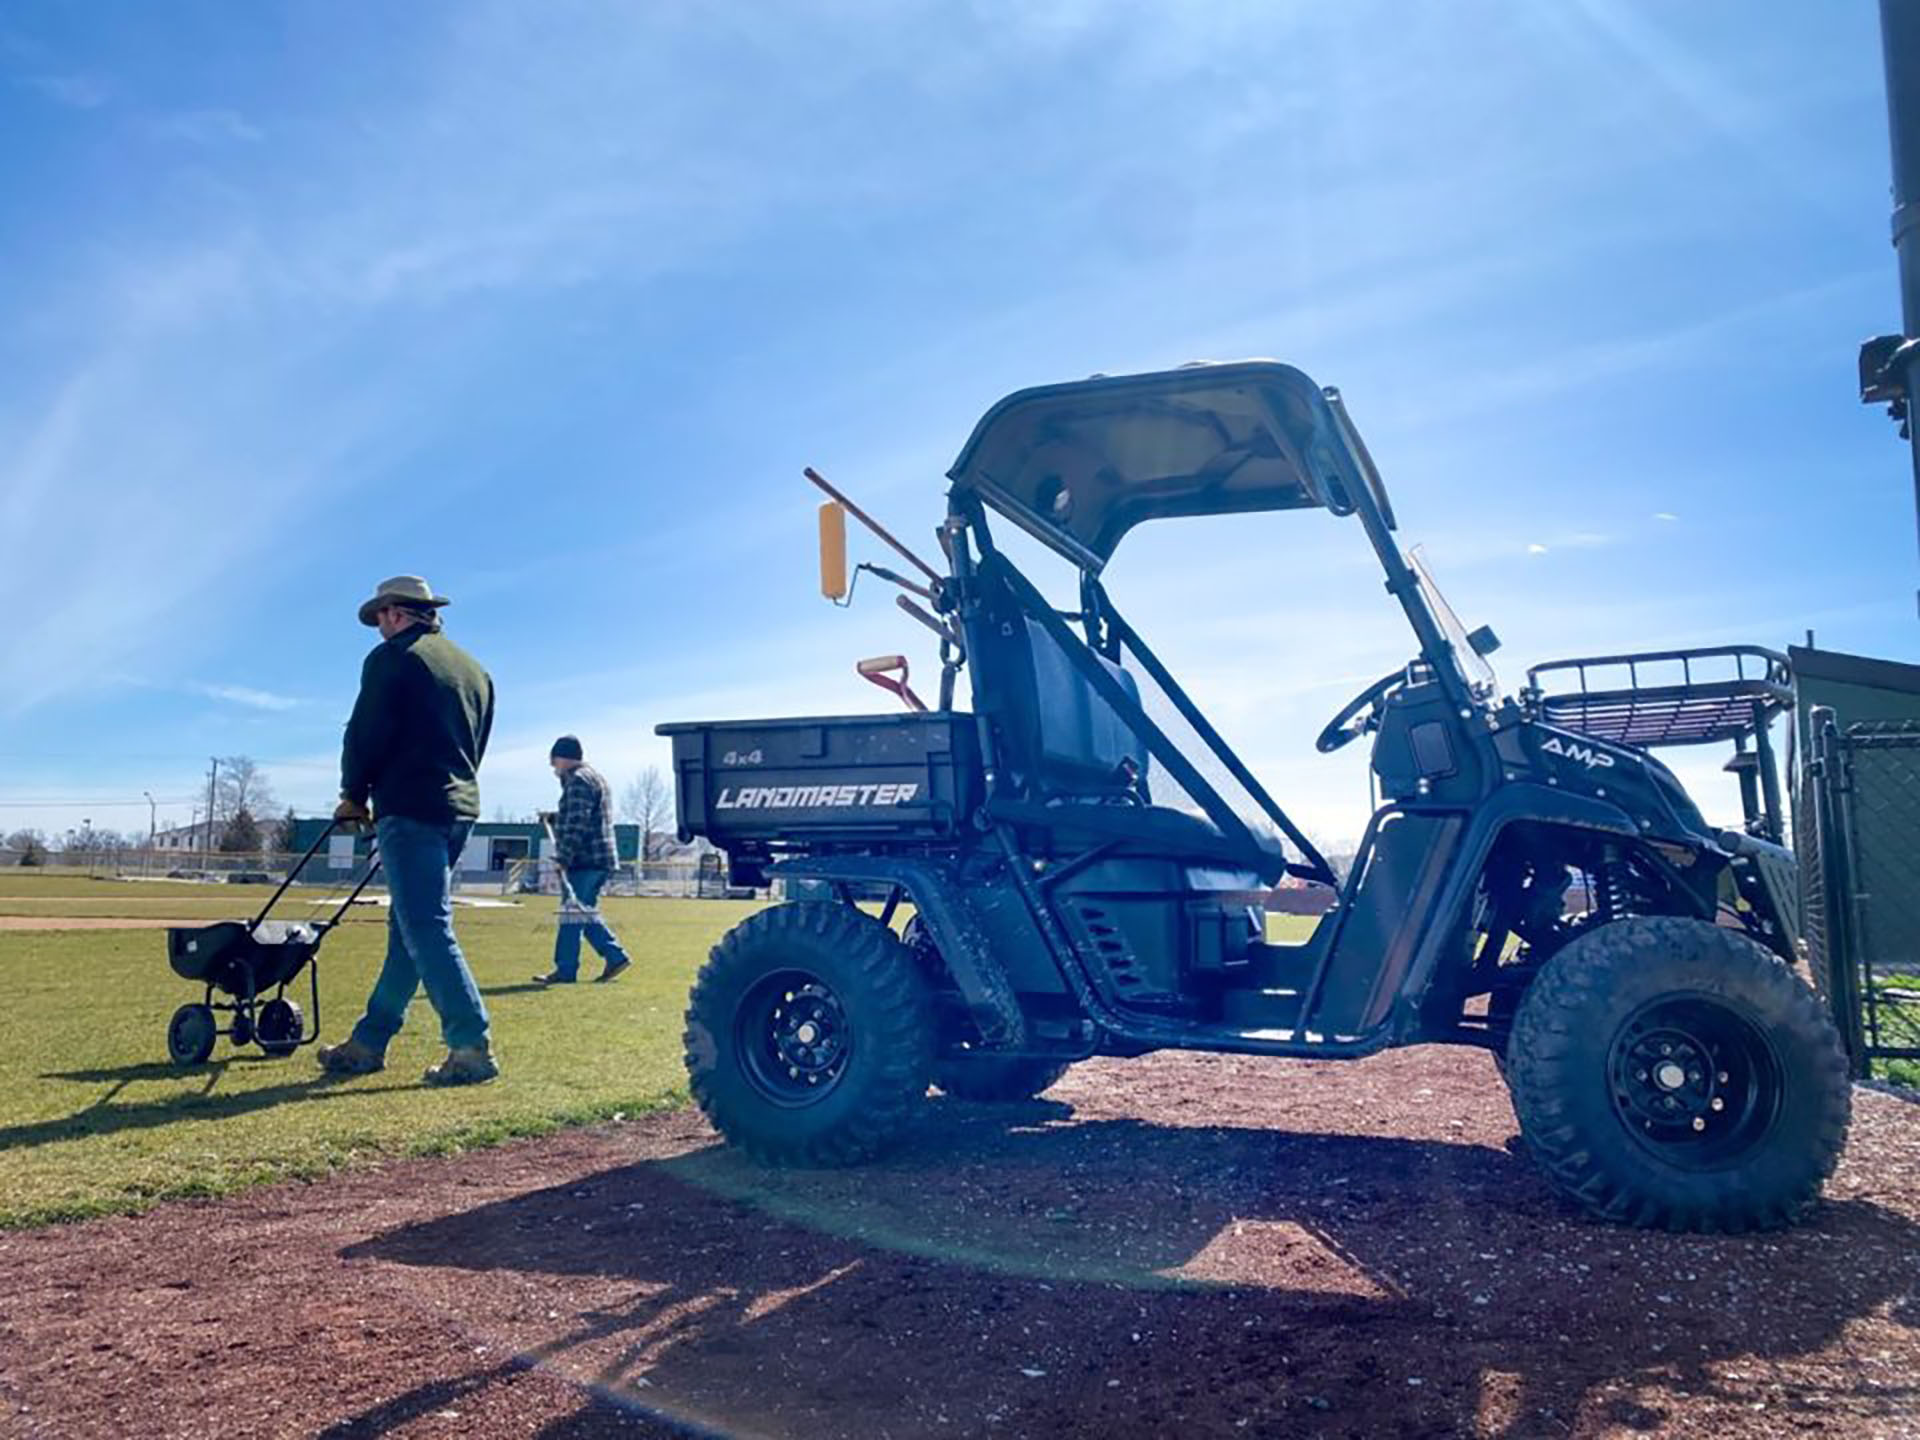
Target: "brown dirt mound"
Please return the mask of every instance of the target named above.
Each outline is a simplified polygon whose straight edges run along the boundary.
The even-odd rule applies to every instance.
[[[444,1160],[423,1160],[86,1225],[0,1235],[0,1431],[28,1436],[433,1435],[1088,1436],[1881,1436],[1912,1435],[1920,1422],[1920,1108],[1862,1091],[1849,1155],[1812,1223],[1788,1234],[1736,1239],[1650,1235],[1591,1225],[1561,1211],[1515,1148],[1510,1108],[1484,1056],[1424,1049],[1348,1065],[1179,1056],[1080,1065],[1042,1102],[996,1109],[935,1101],[917,1142],[886,1163],[851,1172],[760,1172],[725,1150],[686,1112]]]

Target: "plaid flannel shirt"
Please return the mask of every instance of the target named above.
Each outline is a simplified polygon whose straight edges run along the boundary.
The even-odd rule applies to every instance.
[[[566,870],[613,870],[617,868],[610,787],[597,771],[583,764],[564,772],[555,828],[556,860]]]

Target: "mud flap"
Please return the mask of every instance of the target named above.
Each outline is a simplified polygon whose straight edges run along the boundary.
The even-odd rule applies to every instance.
[[[936,861],[902,860],[865,856],[784,861],[772,868],[775,877],[846,882],[877,882],[902,888],[925,921],[982,1037],[992,1049],[1021,1050],[1029,1043],[1025,1018],[1003,966],[992,955],[987,940],[966,902],[960,878],[949,865]]]

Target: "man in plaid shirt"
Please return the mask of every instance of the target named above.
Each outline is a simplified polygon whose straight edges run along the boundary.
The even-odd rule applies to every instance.
[[[569,734],[555,741],[549,758],[563,789],[554,825],[556,862],[562,871],[562,901],[552,971],[534,978],[542,985],[571,984],[577,981],[582,933],[605,963],[597,982],[610,981],[630,967],[631,960],[596,908],[601,889],[617,866],[610,789],[604,778],[584,762],[581,741]]]

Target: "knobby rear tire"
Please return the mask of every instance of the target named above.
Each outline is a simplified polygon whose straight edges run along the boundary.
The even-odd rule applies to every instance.
[[[693,988],[685,1018],[685,1060],[693,1097],[709,1121],[725,1138],[764,1164],[810,1166],[851,1165],[878,1155],[900,1138],[923,1108],[932,1069],[932,1024],[929,990],[910,953],[888,928],[860,910],[834,903],[792,903],[762,910],[733,928],[712,951]],[[817,1094],[806,1091],[807,1074],[784,1078],[785,1059],[776,1035],[797,992],[833,1023],[809,1021],[805,1039],[831,1027],[839,1050],[819,1061]],[[813,984],[787,980],[789,976],[811,977]]]

